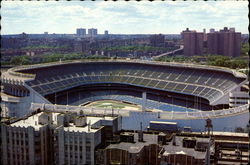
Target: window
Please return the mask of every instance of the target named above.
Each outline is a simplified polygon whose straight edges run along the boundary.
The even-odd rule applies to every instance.
[[[90,152],[90,148],[91,150],[90,146],[86,146],[86,152]]]

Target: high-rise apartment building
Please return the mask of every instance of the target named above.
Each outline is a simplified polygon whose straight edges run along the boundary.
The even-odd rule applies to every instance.
[[[97,29],[93,28],[89,29],[88,30],[88,35],[92,37],[97,35]]]
[[[86,34],[86,29],[82,28],[78,28],[77,30],[76,28],[76,32],[77,36],[85,36]]]
[[[120,118],[113,116],[98,117],[77,115],[78,114],[68,113],[41,112],[9,124],[1,124],[1,160],[0,164],[7,165],[29,164],[36,165],[59,164],[57,165],[76,164],[83,164],[95,165],[95,148],[100,145],[113,136],[113,133],[118,131],[121,129]]]
[[[187,28],[186,30],[182,32],[182,35],[184,43],[184,55],[186,56],[201,55],[203,54],[204,40],[204,33],[202,32],[191,31]]]
[[[237,57],[240,56],[241,35],[241,33],[237,32],[236,33],[234,28],[227,29],[229,28],[225,27],[223,30],[217,31],[211,31],[210,29],[210,33],[207,34],[207,48],[208,54],[215,54],[233,57]]]

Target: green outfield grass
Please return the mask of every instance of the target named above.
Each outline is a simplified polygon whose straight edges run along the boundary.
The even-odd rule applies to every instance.
[[[103,100],[99,101],[96,101],[91,103],[85,106],[88,107],[107,108],[111,108],[111,107],[115,109],[124,109],[131,108],[136,109],[134,108],[138,109],[140,108],[139,106],[127,103],[117,101],[113,100]]]

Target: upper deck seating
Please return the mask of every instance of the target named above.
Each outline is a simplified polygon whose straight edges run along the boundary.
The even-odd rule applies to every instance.
[[[211,102],[230,91],[231,88],[237,85],[245,79],[241,78],[236,78],[232,74],[220,71],[211,71],[204,69],[187,68],[153,65],[136,63],[114,62],[99,62],[93,63],[82,63],[53,66],[42,68],[38,68],[20,71],[23,72],[36,74],[36,79],[26,83],[42,95],[45,95],[85,84],[98,83],[120,83],[151,88],[168,91],[187,94],[205,98]]]

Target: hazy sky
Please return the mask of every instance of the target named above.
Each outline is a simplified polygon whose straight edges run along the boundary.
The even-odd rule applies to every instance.
[[[28,33],[42,33],[46,31],[50,33],[75,33],[76,29],[80,27],[88,29],[89,28],[97,28],[99,34],[103,34],[104,30],[108,30],[110,34],[153,34],[157,33],[170,34],[178,34],[188,26],[191,30],[203,31],[203,28],[210,29],[210,28],[221,29],[226,26],[229,27],[235,27],[237,32],[248,33],[248,1],[234,2],[231,1],[227,2],[210,2],[198,1],[183,2],[185,1],[175,2],[172,1],[168,2],[164,1],[152,2],[127,2],[123,1],[119,2],[92,1],[86,2],[59,1],[47,2],[36,1],[30,2],[12,1],[8,2],[4,1],[1,4],[1,17],[2,15],[1,24],[2,25],[1,34],[18,34],[23,32]]]

